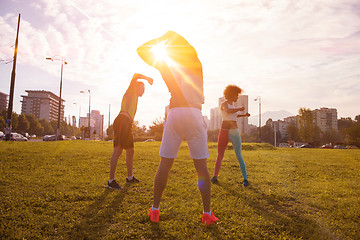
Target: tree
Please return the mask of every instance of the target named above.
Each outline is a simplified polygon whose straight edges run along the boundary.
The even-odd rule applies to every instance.
[[[56,120],[52,120],[51,119],[50,124],[52,127],[55,134],[57,130],[58,121]]]
[[[146,130],[147,130],[145,125],[140,126],[140,125],[139,121],[133,121],[132,127],[132,131],[135,139],[136,138],[147,136],[146,135]]]
[[[43,134],[46,135],[50,135],[54,134],[54,131],[50,123],[45,119],[41,119],[39,122],[43,128],[44,129]]]
[[[18,126],[17,131],[21,133],[25,133],[28,132],[30,126],[29,122],[26,118],[24,114],[20,114],[18,118]]]
[[[355,116],[355,121],[359,123],[360,123],[360,115],[356,115],[358,116]]]
[[[312,146],[315,147],[320,146],[322,143],[323,133],[320,128],[321,127],[315,126],[314,127],[314,132]]]
[[[299,128],[298,132],[300,137],[302,141],[307,142],[313,142],[314,130],[314,125],[313,120],[314,122],[314,116],[313,112],[309,109],[304,108],[300,108],[299,111],[299,115],[298,120],[299,124]]]
[[[108,137],[106,138],[109,139],[113,139],[113,132],[114,134],[113,130],[113,128],[114,130],[113,125],[111,125],[106,129],[106,133]],[[83,131],[83,129],[81,129],[79,130]],[[83,126],[81,127],[83,128]]]
[[[153,121],[151,126],[149,126],[149,135],[154,137],[155,140],[160,141],[162,138],[163,129],[164,119],[160,119],[162,118],[158,119],[155,119],[157,120]]]
[[[345,128],[349,128],[353,125],[354,121],[349,117],[345,118],[342,118],[338,119],[338,130],[343,133],[343,132]]]
[[[355,145],[360,146],[360,123],[355,123],[354,125],[349,128],[345,129],[345,134],[349,135],[350,139],[349,143]]]
[[[2,115],[1,117],[0,115],[0,131],[4,131],[5,133],[6,124],[5,120]]]
[[[270,144],[274,145],[274,134],[273,127],[272,127],[269,125],[263,125],[265,126],[261,127],[261,138],[262,142],[266,142]]]
[[[208,141],[212,142],[216,142],[218,141],[218,137],[220,129],[217,129],[213,130],[208,130],[207,133],[208,137]]]
[[[29,134],[42,135],[44,130],[44,129],[36,118],[33,114],[25,114],[25,116],[28,121],[30,125],[29,132]]]
[[[2,109],[0,113],[0,115],[3,117],[4,121],[7,117],[7,109]]]
[[[298,129],[295,124],[291,124],[287,126],[286,130],[289,142],[290,141],[297,141],[299,138],[298,133]]]
[[[339,134],[339,132],[338,131],[334,129],[329,129],[331,130],[327,130],[324,134],[323,132],[322,142],[325,143],[333,143],[333,144],[341,140]]]
[[[12,132],[16,132],[17,131],[18,123],[18,115],[14,112],[12,113],[12,117],[11,124]]]
[[[12,132],[16,132],[17,131],[18,121],[18,117],[17,113],[13,112],[12,111],[12,115],[11,130]],[[3,128],[6,128],[7,110],[7,109],[2,109],[0,114],[3,118],[5,122],[5,127]]]

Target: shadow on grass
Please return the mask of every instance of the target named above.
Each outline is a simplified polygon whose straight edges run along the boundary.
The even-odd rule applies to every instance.
[[[265,194],[262,190],[253,185],[251,185],[245,189],[253,194],[245,195],[238,192],[231,186],[223,183],[216,185],[222,188],[230,194],[239,198],[245,199],[247,205],[253,209],[257,214],[273,225],[272,229],[266,228],[265,231],[275,235],[281,233],[281,232],[286,233],[294,237],[305,239],[340,239],[330,231],[328,227],[316,221],[300,204],[295,198],[270,195]]]
[[[122,190],[110,189],[105,187],[105,188],[100,196],[96,197],[96,201],[86,207],[86,208],[81,215],[81,219],[68,233],[69,239],[97,239],[101,238],[108,229],[111,224],[113,224],[113,216],[119,212],[122,206],[122,203],[126,195],[128,188],[131,186],[126,184]],[[109,202],[109,194],[116,193],[112,196],[112,200],[113,201]]]

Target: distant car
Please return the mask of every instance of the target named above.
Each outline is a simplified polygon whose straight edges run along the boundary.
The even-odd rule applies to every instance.
[[[322,145],[321,148],[326,149],[333,149],[334,147],[330,144],[324,144],[326,145]]]
[[[43,137],[43,141],[56,141],[56,135],[46,135]],[[66,140],[66,139],[65,135],[59,135],[59,140]]]
[[[313,146],[309,144],[304,144],[299,147],[300,148],[313,148]]]
[[[0,132],[0,140],[4,138],[5,138],[5,134],[1,131]]]
[[[358,149],[358,147],[353,145],[349,145],[345,147],[348,149]]]
[[[10,140],[13,141],[28,141],[28,139],[20,134],[16,133],[11,133],[10,136]]]
[[[34,134],[29,137],[33,138],[36,138],[36,135]]]
[[[336,145],[335,144],[334,149],[346,149],[346,147],[342,145]]]
[[[43,137],[43,141],[55,141],[56,139],[56,135],[46,135]]]
[[[285,148],[289,148],[290,147],[289,143],[279,143],[279,147]]]
[[[29,141],[31,137],[29,133],[25,132],[27,133],[21,133],[21,135],[25,137],[26,137]]]

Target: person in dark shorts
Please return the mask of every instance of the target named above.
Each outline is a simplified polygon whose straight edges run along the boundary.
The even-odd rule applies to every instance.
[[[110,177],[107,186],[108,188],[117,189],[122,189],[122,187],[116,182],[115,178],[115,174],[118,160],[122,153],[123,149],[127,150],[126,151],[126,155],[127,175],[126,182],[131,183],[138,182],[140,181],[133,176],[133,165],[134,147],[132,131],[132,124],[136,113],[138,101],[138,97],[140,97],[144,94],[145,87],[143,82],[138,82],[137,79],[144,79],[148,81],[151,86],[153,83],[153,79],[144,75],[136,73],[133,77],[128,88],[123,97],[121,105],[121,110],[120,112],[114,121],[113,125],[114,131],[114,146],[112,155],[110,161]]]

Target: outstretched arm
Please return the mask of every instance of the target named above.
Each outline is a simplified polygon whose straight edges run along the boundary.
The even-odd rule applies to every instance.
[[[248,113],[244,114],[240,114],[236,116],[238,117],[249,117],[251,115]]]
[[[129,86],[129,89],[135,87],[136,83],[138,79],[143,79],[148,81],[151,86],[153,83],[153,79],[142,74],[136,73],[134,74]]]
[[[238,108],[230,109],[226,103],[227,102],[225,102],[221,104],[221,109],[226,112],[229,113],[234,113],[239,111],[243,111],[245,109],[244,107]]]

